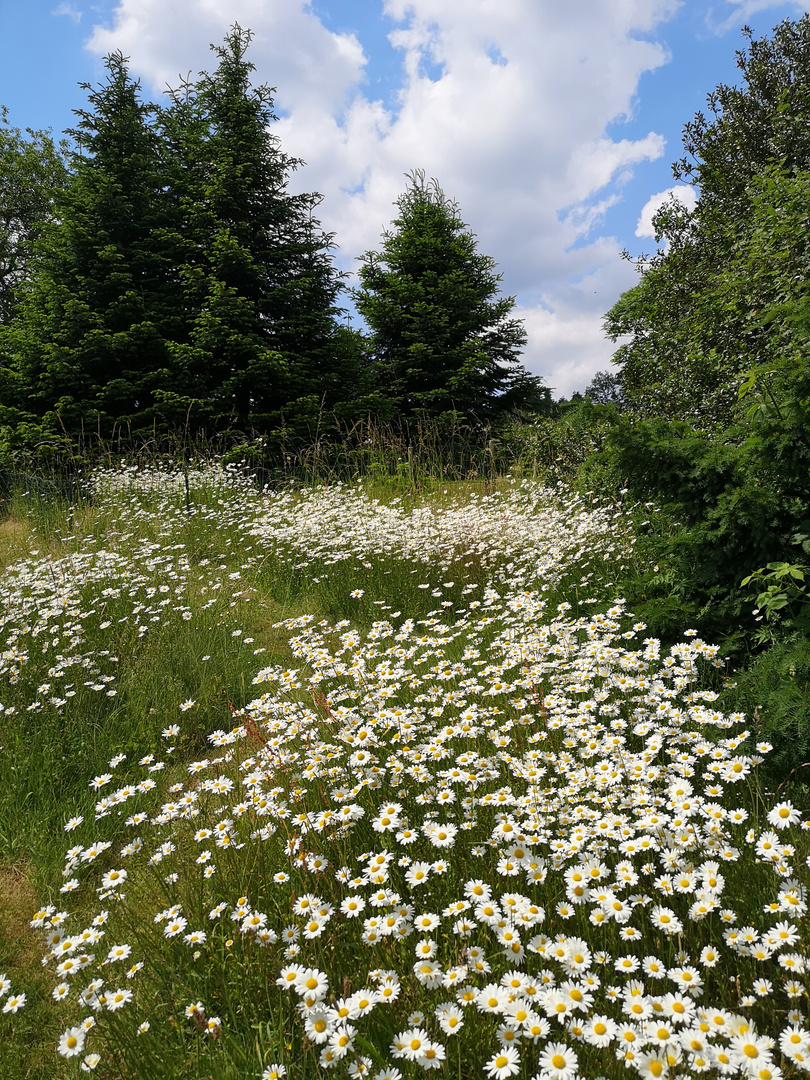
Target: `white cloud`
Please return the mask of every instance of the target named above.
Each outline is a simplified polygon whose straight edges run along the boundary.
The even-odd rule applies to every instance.
[[[648,237],[655,238],[655,232],[652,221],[655,213],[673,197],[691,212],[697,203],[697,195],[693,187],[686,185],[677,185],[655,194],[650,197],[642,208],[635,230],[636,237]]]
[[[726,0],[725,12],[729,12],[723,18],[723,9],[711,8],[707,15],[707,23],[714,32],[721,35],[731,30],[739,30],[753,15],[776,8],[784,8],[786,4],[793,7],[798,11],[810,11],[810,4],[797,0]]]
[[[275,84],[283,91],[278,101],[287,108],[293,104],[297,110],[339,110],[348,89],[360,80],[365,59],[360,45],[352,35],[336,35],[327,30],[303,0],[177,0],[169,5],[162,0],[119,0],[112,27],[95,26],[86,47],[101,55],[119,49],[130,58],[133,72],[145,78],[156,92],[178,85],[180,77],[211,69],[218,63],[209,46],[219,45],[234,22],[252,30],[255,35],[248,58],[257,66],[257,82]]]
[[[78,10],[69,2],[62,2],[50,13],[54,16],[63,16],[69,18],[77,26],[80,22],[83,14]]]
[[[598,370],[611,370],[611,357],[617,346],[606,338],[602,330],[604,315],[621,293],[635,285],[638,279],[633,266],[619,257],[619,245],[608,238],[588,247],[589,261],[596,267],[573,283],[557,288],[534,304],[517,306],[516,314],[525,320],[529,342],[524,358],[527,367],[536,372],[545,374],[548,385],[554,388],[554,397],[569,396],[576,390],[582,391]]]
[[[256,32],[250,55],[259,80],[278,87],[277,106],[283,117],[274,127],[285,151],[308,162],[291,180],[294,190],[319,190],[325,197],[319,211],[325,228],[336,233],[338,264],[356,270],[356,256],[380,244],[380,234],[396,214],[393,204],[406,185],[404,174],[418,167],[437,178],[479,238],[479,250],[496,258],[507,294],[518,296],[530,339],[523,361],[562,393],[583,386],[613,351],[600,330],[602,315],[630,283],[615,240],[592,238],[607,209],[621,198],[621,187],[637,164],[661,157],[665,140],[653,131],[639,139],[616,139],[607,134],[610,123],[632,116],[640,76],[668,61],[665,47],[645,37],[676,12],[680,0],[577,0],[577,4],[539,4],[534,0],[386,0],[369,6],[369,19],[385,15],[390,21],[390,40],[399,58],[400,89],[392,105],[368,97],[362,22],[355,33],[333,33],[304,0],[120,0],[110,28],[96,28],[87,46],[97,54],[119,49],[131,58],[132,70],[157,92],[186,72],[212,68],[216,61],[207,45],[220,42],[234,20]]]

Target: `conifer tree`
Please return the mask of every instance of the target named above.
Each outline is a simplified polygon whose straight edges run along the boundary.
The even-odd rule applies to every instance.
[[[145,433],[155,421],[155,390],[172,384],[172,372],[166,341],[182,331],[180,283],[173,274],[174,253],[166,243],[167,225],[160,143],[151,121],[153,107],[140,99],[139,84],[130,78],[125,57],[116,52],[106,58],[107,81],[94,90],[88,84],[89,109],[76,110],[75,148],[70,155],[71,182],[57,203],[56,222],[46,227],[37,276],[21,307],[19,320],[5,335],[5,348],[14,376],[16,399],[10,403],[17,418],[25,412],[45,428],[73,434],[96,432],[103,438],[122,428]]]
[[[355,291],[356,307],[372,329],[369,343],[375,379],[382,393],[387,394],[389,413],[402,416],[460,414],[472,421],[489,421],[517,408],[541,401],[544,391],[539,379],[529,375],[517,360],[527,337],[521,321],[509,317],[515,302],[513,297],[498,297],[500,275],[494,274],[495,260],[478,252],[476,240],[460,217],[457,205],[447,198],[435,180],[425,183],[424,172],[409,174],[410,186],[397,201],[399,212],[392,231],[384,231],[382,253],[368,252],[362,257],[361,286]]]
[[[322,233],[312,212],[320,197],[310,194],[291,196],[286,189],[290,173],[303,162],[284,154],[269,128],[275,119],[272,88],[251,86],[252,65],[245,56],[252,34],[235,24],[222,46],[212,46],[219,60],[216,70],[171,92],[171,106],[162,112],[161,124],[170,160],[169,186],[182,226],[183,253],[180,268],[185,300],[186,334],[170,348],[186,400],[212,425],[264,431],[283,423],[301,426],[324,405],[332,407],[352,392],[350,383],[357,356],[356,340],[339,327],[337,301],[343,283],[329,256],[333,238]]]

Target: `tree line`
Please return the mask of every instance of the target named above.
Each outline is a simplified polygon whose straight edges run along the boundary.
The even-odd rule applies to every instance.
[[[515,298],[500,296],[499,276],[439,184],[415,170],[397,204],[399,215],[383,236],[382,249],[362,256],[359,287],[350,292],[333,261],[334,235],[324,232],[316,215],[320,195],[289,193],[290,176],[304,163],[285,154],[273,132],[274,89],[252,85],[253,64],[246,57],[252,33],[235,25],[215,51],[217,68],[168,91],[164,105],[145,101],[120,52],[106,57],[106,81],[98,87],[82,84],[89,97],[68,143],[56,144],[48,133],[28,131],[26,138],[3,117],[0,126],[0,440],[7,448],[57,436],[163,433],[180,428],[213,433],[311,433],[325,411],[345,419],[371,415],[385,419],[427,416],[481,425],[546,402],[550,392],[518,362],[527,338],[522,323],[511,316]],[[369,331],[351,330],[342,304],[350,294]]]
[[[683,128],[683,155],[672,165],[675,180],[693,185],[698,198],[691,211],[674,198],[653,218],[658,249],[636,259],[639,280],[606,314],[605,331],[617,343],[612,373],[600,373],[587,397],[552,424],[552,439],[584,447],[578,480],[615,495],[620,491],[638,506],[635,572],[622,585],[622,594],[653,635],[672,642],[689,626],[719,645],[737,672],[738,694],[758,738],[771,738],[777,748],[769,763],[780,782],[807,780],[810,757],[810,16],[784,21],[760,39],[744,27],[744,46],[737,54],[739,82],[714,88],[705,107]]]
[[[625,409],[607,437],[613,465],[628,477],[637,496],[669,506],[682,528],[672,552],[683,603],[688,602],[695,616],[731,627],[748,605],[740,588],[741,580],[758,571],[762,611],[773,617],[764,600],[781,567],[802,563],[810,545],[810,97],[810,16],[780,22],[771,36],[758,39],[745,27],[746,47],[737,53],[740,84],[718,86],[708,97],[706,108],[684,127],[684,156],[672,166],[675,179],[694,185],[699,197],[691,212],[673,198],[653,219],[659,245],[655,254],[639,259],[640,282],[618,300],[606,317],[606,332],[621,344],[614,357]],[[798,620],[808,598],[794,577],[775,590],[789,615]]]
[[[319,196],[288,194],[289,175],[302,164],[284,155],[272,135],[273,91],[252,87],[248,32],[235,27],[216,51],[218,68],[170,92],[162,107],[143,102],[120,54],[107,57],[108,82],[90,93],[68,149],[37,132],[22,134],[0,122],[0,452],[88,434],[194,431],[310,438],[325,413],[344,419],[450,418],[480,431],[516,414],[530,422],[504,425],[486,450],[527,445],[542,456],[541,475],[638,504],[636,557],[620,587],[633,610],[661,640],[675,641],[692,626],[734,659],[763,733],[778,731],[783,776],[810,760],[810,14],[757,39],[746,27],[737,85],[719,85],[684,129],[683,155],[672,167],[676,181],[693,185],[699,198],[691,211],[673,199],[656,214],[657,251],[637,258],[638,282],[606,313],[605,332],[617,344],[611,371],[597,373],[584,394],[551,404],[549,391],[517,360],[526,336],[494,269],[439,184],[414,171],[379,250],[363,255],[354,301],[369,331],[350,330],[341,307],[349,293],[332,260],[334,242],[315,217]]]

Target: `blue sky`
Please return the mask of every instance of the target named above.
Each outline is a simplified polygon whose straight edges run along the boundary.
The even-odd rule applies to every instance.
[[[103,55],[119,48],[153,100],[182,74],[213,67],[209,44],[220,41],[234,20],[256,32],[251,50],[257,81],[276,86],[277,133],[285,150],[308,163],[292,177],[291,188],[322,192],[321,219],[340,245],[335,257],[343,270],[353,271],[362,252],[379,246],[380,234],[396,213],[394,202],[415,167],[437,178],[479,239],[480,250],[496,258],[504,291],[514,296],[530,336],[523,362],[563,395],[584,387],[595,371],[608,368],[612,347],[601,332],[602,315],[634,280],[633,269],[620,259],[622,248],[637,254],[656,246],[640,221],[673,182],[670,163],[681,155],[681,130],[717,83],[739,81],[735,61],[744,22],[762,37],[784,18],[800,18],[810,4],[744,0],[498,0],[202,0],[0,0],[0,98],[14,126],[65,130],[87,98],[77,84],[103,80]]]

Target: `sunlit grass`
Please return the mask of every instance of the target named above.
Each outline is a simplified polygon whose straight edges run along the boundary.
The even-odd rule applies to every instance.
[[[717,694],[723,659],[687,629],[673,650],[662,649],[614,593],[634,550],[625,512],[564,491],[555,494],[532,484],[446,485],[429,493],[333,488],[263,492],[233,469],[111,471],[97,476],[72,512],[15,513],[25,558],[11,559],[4,578],[3,661],[0,857],[38,895],[37,951],[8,951],[0,1033],[15,1076],[73,1076],[83,1068],[109,1078],[312,1076],[549,1078],[742,1074],[773,1080],[800,1072],[810,1055],[804,988],[807,836],[800,807],[763,798],[756,765],[770,751]],[[19,920],[20,900],[8,895],[8,917]]]

